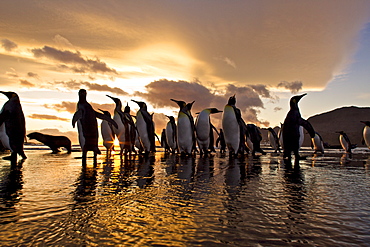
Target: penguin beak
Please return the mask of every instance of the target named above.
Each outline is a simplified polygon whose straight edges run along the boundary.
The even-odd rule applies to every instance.
[[[298,101],[303,97],[307,95],[307,93],[305,93],[299,96],[298,97]]]

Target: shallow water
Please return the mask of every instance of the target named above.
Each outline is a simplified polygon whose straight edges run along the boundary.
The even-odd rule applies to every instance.
[[[53,154],[48,150],[26,150],[28,159],[11,169],[9,161],[0,160],[0,233],[1,245],[26,245],[93,246],[97,245],[176,246],[361,246],[370,246],[370,176],[370,150],[357,148],[351,158],[343,154],[338,150],[330,150],[324,155],[313,155],[311,150],[304,149],[302,154],[308,157],[295,166],[284,165],[282,157],[268,150],[267,155],[242,159],[230,159],[218,153],[211,157],[183,158],[158,151],[154,157],[144,158],[137,157],[121,161],[118,156],[107,162],[104,155],[99,156],[95,168],[92,159],[88,159],[86,167],[81,166],[80,152]]]

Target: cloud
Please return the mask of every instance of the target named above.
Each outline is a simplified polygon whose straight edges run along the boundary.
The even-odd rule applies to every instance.
[[[149,83],[146,87],[147,91],[146,93],[140,92],[135,92],[135,95],[142,97],[149,102],[155,107],[170,107],[178,109],[176,103],[170,100],[172,98],[178,100],[182,100],[186,102],[190,102],[195,101],[192,110],[193,113],[198,112],[209,107],[216,107],[222,111],[227,102],[229,97],[236,94],[237,100],[237,107],[241,109],[242,112],[247,114],[246,117],[255,124],[265,124],[266,122],[258,119],[258,111],[254,108],[264,108],[264,105],[260,97],[272,97],[267,87],[260,84],[248,86],[240,87],[230,84],[228,84],[225,91],[221,93],[212,92],[210,89],[202,85],[198,82],[174,81],[163,79]]]
[[[68,122],[72,120],[71,119],[56,117],[58,116],[43,114],[30,114],[32,115],[28,115],[28,117],[33,119],[48,120],[55,120]]]
[[[35,58],[45,57],[49,59],[64,63],[64,66],[68,66],[65,64],[71,64],[75,66],[71,68],[74,72],[83,73],[89,72],[100,73],[110,73],[117,74],[116,70],[108,67],[106,63],[102,62],[99,58],[92,59],[81,56],[83,55],[78,51],[74,52],[67,50],[59,50],[55,48],[49,46],[45,46],[42,48],[36,48],[31,50]]]
[[[53,104],[44,104],[43,106],[48,109],[51,109],[61,112],[65,111],[73,114],[76,112],[77,102],[73,102],[63,101],[61,103]],[[89,102],[96,111],[99,109],[110,111],[112,113],[114,109],[115,105],[113,103],[111,104],[101,104]]]
[[[11,51],[17,48],[18,46],[17,44],[12,41],[11,41],[7,39],[2,39],[1,42],[1,46],[5,49],[3,50],[10,51]]]
[[[302,90],[303,83],[300,81],[286,82],[288,81],[284,81],[280,82],[277,86],[278,88],[281,87],[282,87],[291,91],[292,94],[297,93],[301,90]]]
[[[67,88],[71,90],[78,90],[85,87],[89,90],[96,91],[110,92],[114,94],[124,96],[128,95],[128,93],[117,87],[111,87],[107,85],[102,85],[100,84],[83,81],[70,80],[68,81],[57,81],[50,83],[54,88],[56,84],[57,85],[61,85],[65,88]]]
[[[29,77],[35,78],[39,78],[38,74],[32,72],[28,72],[27,75]]]
[[[62,36],[58,34],[54,36],[53,40],[58,46],[63,47],[67,47],[72,48],[73,46],[70,42],[69,40]]]
[[[21,86],[24,87],[29,87],[27,88],[31,87],[35,87],[35,84],[32,83],[26,80],[22,79],[20,81]]]

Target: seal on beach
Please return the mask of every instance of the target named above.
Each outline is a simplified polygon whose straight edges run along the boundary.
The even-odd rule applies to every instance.
[[[3,94],[8,97],[8,101],[4,104],[2,109],[0,113],[0,139],[4,147],[11,151],[11,155],[3,158],[9,160],[16,162],[18,153],[23,159],[27,158],[24,152],[23,147],[24,142],[26,133],[25,120],[20,101],[18,95],[14,92],[8,92],[0,91]]]
[[[37,132],[33,132],[29,134],[26,136],[30,139],[34,139],[42,143],[50,148],[54,154],[60,152],[59,148],[62,147],[66,148],[68,153],[71,153],[71,142],[69,138],[65,136],[56,136],[44,134]]]

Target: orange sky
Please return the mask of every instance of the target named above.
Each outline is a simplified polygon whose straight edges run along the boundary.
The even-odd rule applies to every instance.
[[[262,126],[275,125],[283,121],[288,107],[287,101],[294,94],[308,91],[308,95],[302,102],[302,115],[308,116],[335,106],[339,107],[348,102],[329,103],[322,107],[316,102],[327,99],[324,94],[333,95],[332,86],[350,73],[351,65],[356,64],[356,54],[362,49],[369,50],[362,37],[370,16],[370,1],[364,1],[229,1],[95,1],[0,1],[0,82],[1,90],[15,91],[20,95],[26,118],[28,130],[58,129],[60,133],[77,131],[71,127],[71,119],[77,99],[77,92],[81,87],[88,90],[88,101],[113,112],[113,102],[104,95],[109,94],[120,98],[124,104],[132,99],[147,101],[149,112],[155,112],[156,125],[159,131],[167,120],[163,114],[177,115],[177,106],[168,98],[175,98],[187,101],[195,100],[194,113],[208,106],[222,108],[231,94],[237,93],[237,106],[242,109],[245,120]],[[361,90],[352,104],[366,106],[370,92]],[[133,114],[137,109],[137,104],[130,104]],[[314,101],[315,110],[306,106]],[[0,102],[6,102],[5,96],[0,98]],[[221,116],[215,117],[216,123]]]

